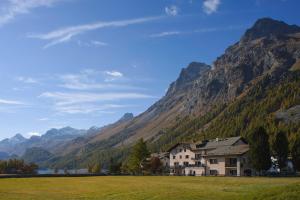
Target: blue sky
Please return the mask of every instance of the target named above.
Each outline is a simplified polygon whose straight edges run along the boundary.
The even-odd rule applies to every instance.
[[[294,0],[134,0],[0,0],[0,7],[0,90],[0,139],[12,136],[17,133],[21,133],[26,136],[41,134],[51,128],[70,126],[77,128],[88,128],[92,126],[100,126],[113,122],[119,118],[126,112],[132,112],[136,115],[144,111],[153,103],[163,96],[170,83],[176,79],[181,69],[193,61],[201,61],[210,64],[230,45],[238,41],[245,30],[261,17],[270,17],[285,21],[291,24],[300,24],[300,1]]]

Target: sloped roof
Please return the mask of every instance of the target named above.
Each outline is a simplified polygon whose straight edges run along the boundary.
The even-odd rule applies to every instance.
[[[222,139],[217,139],[204,142],[196,144],[196,149],[194,150],[211,149],[217,148],[221,147],[226,146],[231,146],[233,145],[241,139],[241,137],[239,136],[235,137],[233,137]]]
[[[195,144],[191,143],[177,143],[171,147],[166,151],[169,152],[173,149],[180,145],[182,145],[184,148],[193,149],[195,148]]]
[[[213,150],[206,152],[208,153],[204,156],[215,156],[232,155],[241,155],[249,151],[249,145],[247,144],[243,145],[229,146],[225,146],[219,147]]]

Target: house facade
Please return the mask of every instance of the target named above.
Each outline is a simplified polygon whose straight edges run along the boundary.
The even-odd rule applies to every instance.
[[[169,149],[170,167],[170,175],[181,175],[204,176],[247,176],[252,175],[253,171],[250,166],[248,158],[249,145],[240,137],[230,137],[232,138],[218,139],[206,141],[202,141],[198,143],[179,143],[175,145]]]

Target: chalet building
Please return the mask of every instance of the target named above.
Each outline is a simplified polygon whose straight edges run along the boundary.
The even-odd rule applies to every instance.
[[[250,167],[247,154],[249,150],[249,145],[240,137],[230,137],[232,138],[219,139],[204,141],[197,143],[179,143],[170,148],[168,152],[171,154],[169,155],[170,161],[170,175],[182,175],[203,176],[207,176],[211,175],[216,176],[247,176],[251,175],[253,170]]]

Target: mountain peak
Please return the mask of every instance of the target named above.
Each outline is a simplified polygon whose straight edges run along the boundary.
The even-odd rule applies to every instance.
[[[24,137],[19,133],[17,134],[8,140],[10,141],[10,142],[15,144],[23,142],[27,139]]]
[[[182,69],[179,76],[177,80],[171,84],[168,90],[167,95],[179,90],[183,88],[192,81],[200,77],[203,73],[211,68],[210,66],[204,63],[200,62],[191,62],[187,67]]]
[[[133,113],[126,113],[117,121],[120,122],[125,122],[130,120],[134,118],[134,117]]]
[[[245,42],[253,40],[264,37],[276,36],[281,35],[292,34],[298,32],[300,32],[300,27],[296,25],[289,25],[282,21],[275,20],[271,18],[262,18],[257,20],[253,26],[249,29],[248,29],[240,41]]]
[[[11,138],[12,139],[23,140],[27,139],[25,138],[19,133],[16,134],[16,135]]]

